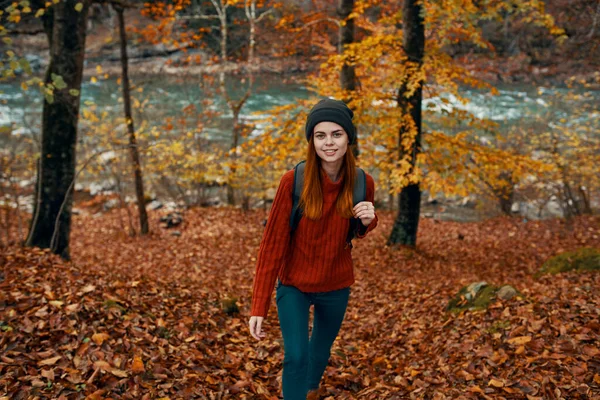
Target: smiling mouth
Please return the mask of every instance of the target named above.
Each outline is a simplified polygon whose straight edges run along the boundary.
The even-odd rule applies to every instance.
[[[327,150],[323,152],[327,155],[331,155],[335,154],[337,150]]]

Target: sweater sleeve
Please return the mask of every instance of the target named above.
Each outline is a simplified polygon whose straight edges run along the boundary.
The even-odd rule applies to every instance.
[[[375,212],[375,217],[373,221],[367,226],[365,226],[361,223],[358,224],[359,226],[357,234],[357,238],[363,238],[371,231],[377,226],[378,221],[378,217]],[[374,179],[368,174],[366,174],[367,187],[366,200],[374,204],[374,198],[375,188]]]
[[[292,170],[284,174],[281,180],[272,205],[260,245],[253,288],[251,311],[251,316],[261,316],[266,318],[270,307],[272,294],[279,271],[282,267],[289,243],[290,235],[289,219],[292,207],[292,190],[294,175],[294,171]]]

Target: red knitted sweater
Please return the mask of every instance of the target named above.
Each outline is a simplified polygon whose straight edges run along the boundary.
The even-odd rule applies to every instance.
[[[342,187],[342,178],[334,184],[322,168],[321,179],[323,198],[322,218],[314,221],[302,217],[290,242],[289,222],[292,206],[292,192],[294,181],[294,170],[289,171],[283,175],[271,209],[260,246],[253,288],[251,315],[266,317],[270,308],[271,298],[277,276],[283,285],[291,285],[304,292],[323,292],[341,289],[352,285],[355,281],[350,247],[346,247],[346,238],[350,220],[337,214],[336,205],[337,196]],[[366,173],[367,190],[366,201],[374,202],[374,179]],[[370,231],[376,227],[378,219],[376,214],[375,219],[356,236],[361,239]]]

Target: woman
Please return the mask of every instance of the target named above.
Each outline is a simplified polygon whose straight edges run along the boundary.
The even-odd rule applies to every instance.
[[[292,208],[292,191],[294,183],[294,170],[288,171],[281,179],[261,242],[254,281],[251,314],[249,325],[252,336],[258,340],[266,337],[261,328],[270,306],[272,292],[277,278],[276,301],[281,330],[284,342],[284,354],[282,382],[284,400],[306,399],[309,391],[311,398],[315,396],[330,356],[330,350],[341,326],[348,302],[350,287],[354,282],[351,246],[345,245],[350,218],[354,217],[360,219],[357,237],[362,238],[378,224],[374,208],[374,179],[366,173],[367,199],[353,206],[352,200],[354,179],[355,171],[355,161],[352,149],[356,141],[355,128],[352,121],[353,113],[343,102],[324,98],[312,108],[307,118],[305,130],[308,146],[303,188],[299,204],[304,213],[294,233],[290,235],[290,216]],[[314,316],[312,334],[309,341],[308,332],[309,307],[314,304]]]

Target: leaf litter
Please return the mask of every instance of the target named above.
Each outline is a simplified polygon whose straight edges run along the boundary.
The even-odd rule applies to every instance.
[[[151,212],[152,232],[148,237],[129,237],[122,231],[117,211],[99,217],[80,215],[74,217],[71,238],[72,262],[66,262],[42,249],[8,247],[0,255],[4,273],[0,286],[0,398],[115,399],[280,399],[283,351],[274,299],[265,324],[266,338],[258,342],[249,335],[248,321],[255,264],[266,212],[217,208],[187,210],[178,237],[159,226],[160,211]],[[569,230],[561,220],[531,221],[502,217],[475,223],[465,223],[420,219],[418,249],[385,246],[395,215],[381,211],[380,226],[365,239],[354,241],[355,277],[347,312],[321,385],[322,399],[600,399],[600,274],[571,272],[533,277],[547,258],[582,247],[600,247],[600,217],[579,217]],[[513,285],[522,295],[507,301],[497,300],[487,310],[447,313],[444,308],[461,287],[477,281]]]

